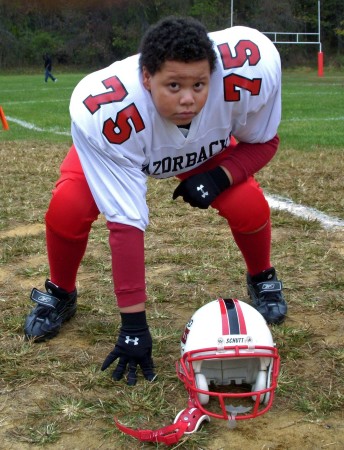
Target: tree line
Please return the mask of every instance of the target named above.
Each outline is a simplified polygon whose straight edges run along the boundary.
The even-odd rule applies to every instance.
[[[92,68],[99,68],[137,52],[140,40],[147,27],[161,18],[170,15],[192,16],[202,21],[210,32],[234,25],[245,25],[264,31],[303,33],[318,33],[318,0],[277,0],[178,0],[6,0],[0,0],[0,69],[13,69],[20,70],[29,67],[42,66],[42,55],[47,52],[51,54],[56,65],[76,66],[81,69]],[[321,0],[321,35],[322,49],[325,55],[325,62],[340,67],[344,65],[344,0]],[[290,66],[316,64],[316,55],[319,49],[317,45],[278,45],[284,66]],[[231,19],[231,2],[233,6],[233,16]]]

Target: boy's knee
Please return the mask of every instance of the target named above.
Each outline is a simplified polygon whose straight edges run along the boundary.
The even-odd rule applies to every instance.
[[[227,220],[232,230],[242,233],[251,233],[256,231],[263,227],[268,221],[270,217],[270,207],[259,185],[252,179],[254,182],[250,181],[232,187],[220,195],[213,205],[219,212],[219,214]]]
[[[87,237],[90,231],[92,224],[98,217],[99,211],[96,205],[87,185],[83,183],[78,183],[78,181],[65,180],[60,183],[55,188],[47,211],[45,217],[46,225],[55,233],[64,238],[71,240],[81,240]]]

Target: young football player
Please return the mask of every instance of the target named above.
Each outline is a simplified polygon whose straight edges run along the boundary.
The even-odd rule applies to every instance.
[[[48,339],[57,335],[63,323],[75,314],[77,306],[76,278],[79,266],[85,252],[92,224],[101,212],[106,218],[111,252],[114,289],[121,317],[121,328],[114,348],[102,364],[102,371],[119,358],[112,376],[117,381],[127,373],[128,384],[135,385],[138,365],[148,381],[155,378],[152,356],[152,340],[145,314],[146,291],[145,286],[144,233],[148,223],[148,208],[146,203],[147,177],[161,178],[178,177],[180,181],[172,196],[177,202],[182,200],[197,208],[206,209],[210,206],[228,221],[229,229],[246,262],[248,291],[253,305],[264,317],[268,323],[277,324],[283,321],[288,310],[282,291],[282,285],[270,260],[271,230],[269,206],[254,175],[270,161],[277,151],[279,140],[277,133],[281,115],[281,71],[279,54],[270,40],[256,30],[239,26],[208,34],[203,25],[194,19],[169,17],[149,28],[142,40],[139,54],[117,62],[84,78],[76,87],[71,97],[70,108],[73,144],[61,166],[61,175],[56,184],[46,215],[46,238],[50,275],[45,284],[46,293],[33,288],[31,298],[36,304],[26,319],[24,335],[37,341]]]

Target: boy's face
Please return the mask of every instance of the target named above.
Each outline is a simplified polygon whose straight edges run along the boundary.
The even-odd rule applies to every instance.
[[[143,66],[143,83],[145,87],[151,94],[154,105],[161,116],[177,125],[187,125],[202,109],[207,99],[208,95],[210,80],[210,68],[208,60],[199,61],[186,63],[177,61],[166,61],[158,72],[152,75]]]

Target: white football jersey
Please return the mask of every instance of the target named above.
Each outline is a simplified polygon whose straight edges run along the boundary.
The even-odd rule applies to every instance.
[[[218,56],[216,70],[212,73],[208,98],[201,112],[192,121],[186,137],[178,127],[160,116],[153,103],[150,93],[144,88],[139,67],[139,55],[132,56],[86,76],[76,87],[71,98],[70,107],[73,140],[89,185],[100,212],[104,214],[107,220],[131,225],[144,230],[148,224],[148,210],[146,202],[146,184],[147,176],[162,178],[172,177],[195,168],[223,150],[228,145],[231,133],[240,141],[251,143],[264,143],[276,135],[281,116],[281,78],[280,59],[277,49],[268,38],[256,30],[245,27],[234,27],[209,34]]]

